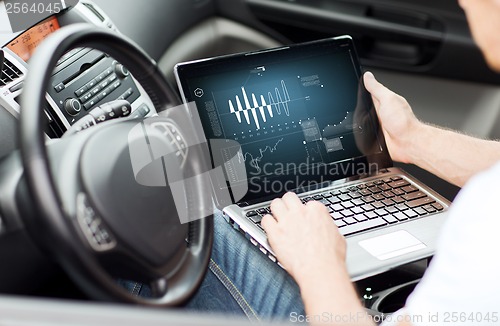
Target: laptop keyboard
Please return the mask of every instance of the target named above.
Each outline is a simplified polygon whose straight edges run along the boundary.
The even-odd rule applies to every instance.
[[[417,186],[398,176],[372,181],[315,195],[311,197],[301,197],[302,202],[318,201],[326,206],[333,220],[338,227],[341,234],[346,236],[384,226],[391,225],[413,219],[444,210],[443,206],[420,190]],[[264,215],[271,213],[270,207],[266,207],[247,212],[246,216],[263,230],[260,224]]]

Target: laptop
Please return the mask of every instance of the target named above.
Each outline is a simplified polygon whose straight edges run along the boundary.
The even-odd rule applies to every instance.
[[[227,189],[232,200],[216,200],[216,204],[230,224],[272,261],[279,264],[260,223],[264,215],[270,213],[269,202],[289,191],[296,192],[304,203],[313,200],[324,204],[347,241],[347,266],[351,277],[354,281],[378,274],[401,265],[432,256],[435,250],[438,232],[445,219],[450,202],[418,180],[393,165],[371,97],[362,83],[362,72],[352,38],[348,35],[273,49],[213,58],[177,64],[174,71],[184,103],[194,102],[211,149],[212,163],[217,166],[225,156],[224,177],[212,181],[215,190]],[[214,146],[214,141],[226,142],[228,147]],[[245,168],[238,170],[238,163]]]

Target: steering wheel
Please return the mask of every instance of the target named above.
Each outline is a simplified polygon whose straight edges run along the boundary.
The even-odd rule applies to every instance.
[[[156,306],[170,306],[182,304],[194,293],[204,277],[210,257],[213,239],[213,215],[182,224],[178,212],[185,209],[188,216],[208,216],[205,212],[212,212],[212,201],[206,190],[211,189],[209,178],[204,176],[209,166],[206,143],[192,140],[194,132],[185,127],[187,119],[178,122],[172,106],[179,104],[178,97],[167,83],[154,62],[144,51],[127,39],[109,31],[86,24],[79,24],[63,28],[44,41],[30,61],[29,71],[21,99],[20,132],[21,153],[28,193],[34,205],[35,214],[24,214],[23,219],[30,234],[61,263],[70,276],[93,298],[110,301],[117,301]],[[82,47],[91,48],[104,52],[125,65],[151,98],[158,112],[163,111],[162,117],[155,118],[152,124],[145,120],[119,119],[101,124],[46,146],[42,119],[46,93],[52,73],[59,58],[69,50]],[[140,184],[134,169],[134,148],[154,144],[164,153],[174,154],[150,158],[155,171],[163,172],[163,185]],[[150,285],[153,297],[143,298],[131,293],[116,283],[116,278],[129,279]],[[186,148],[187,156],[183,162],[175,161],[177,148],[164,132],[153,126],[160,125],[190,147]],[[168,185],[171,177],[177,175],[190,181],[181,195]],[[142,137],[130,138],[136,130],[144,131]],[[175,196],[184,198],[184,207],[174,200]],[[135,157],[147,161],[148,157]]]

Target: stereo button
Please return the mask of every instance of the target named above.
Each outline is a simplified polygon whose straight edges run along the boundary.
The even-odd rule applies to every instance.
[[[113,69],[110,67],[106,69],[106,70],[101,73],[95,78],[97,82],[101,82],[102,81],[107,77],[113,72]]]
[[[85,86],[84,86],[79,89],[75,91],[75,95],[78,97],[80,97],[89,89]]]
[[[111,91],[109,88],[107,88],[103,90],[99,95],[99,97],[103,99],[109,95]]]
[[[102,81],[111,74],[113,70],[112,69],[111,67],[101,73],[95,78],[97,82],[101,82]]]
[[[130,74],[127,68],[125,67],[121,64],[116,64],[114,68],[114,70],[118,78],[122,79],[126,78]]]
[[[94,79],[90,81],[85,85],[88,89],[91,89],[96,86],[97,82],[96,79]]]
[[[102,99],[101,95],[100,95],[93,97],[89,102],[85,103],[84,107],[85,107],[86,110],[88,110],[92,108],[98,104]]]
[[[134,92],[132,88],[129,88],[123,95],[125,98],[126,99],[130,97],[131,95],[132,97],[133,92]]]
[[[95,96],[103,89],[99,86],[98,86],[96,87],[95,88],[91,90],[92,95]]]
[[[62,83],[60,83],[55,86],[54,87],[54,88],[57,93],[59,93],[65,89],[65,85]]]
[[[80,102],[76,99],[72,98],[65,100],[64,107],[65,109],[69,115],[74,116],[79,114],[81,110],[82,106]]]
[[[85,94],[81,97],[80,96],[80,100],[85,103],[86,102],[91,99],[94,95],[90,92]]]
[[[121,82],[120,81],[116,81],[116,82],[112,84],[111,88],[113,89],[111,90],[115,90],[117,89],[121,86]]]

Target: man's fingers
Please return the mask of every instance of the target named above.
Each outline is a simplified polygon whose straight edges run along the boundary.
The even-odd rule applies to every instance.
[[[372,95],[372,97],[371,95],[373,101],[376,108],[379,108],[380,106],[380,102],[376,97]]]
[[[312,210],[312,214],[313,216],[318,215],[325,214],[323,213],[328,213],[328,211],[325,206],[321,203],[316,201],[311,201],[306,204],[307,209]]]
[[[277,222],[274,218],[274,217],[268,214],[264,216],[261,222],[261,225],[268,234],[271,233],[271,235],[277,226]]]
[[[295,209],[303,205],[302,202],[296,194],[291,192],[287,192],[282,198],[283,202],[284,202],[288,209]]]
[[[364,83],[366,88],[370,93],[376,102],[384,102],[384,100],[388,100],[390,97],[395,95],[394,93],[387,88],[382,84],[376,80],[375,76],[370,72],[366,72],[363,77],[364,77]]]
[[[276,220],[279,220],[279,217],[282,215],[286,215],[288,210],[287,206],[285,204],[282,199],[275,199],[271,202],[270,209],[271,207],[271,211]]]

